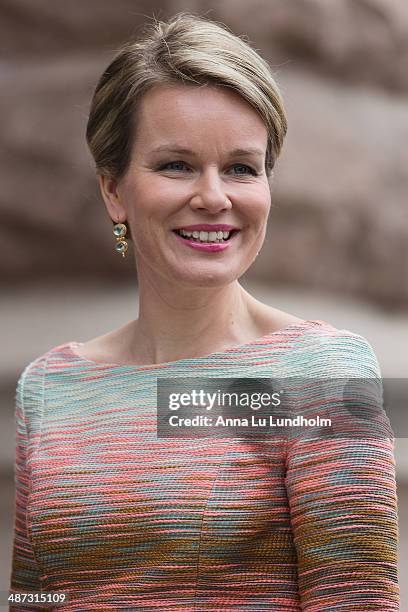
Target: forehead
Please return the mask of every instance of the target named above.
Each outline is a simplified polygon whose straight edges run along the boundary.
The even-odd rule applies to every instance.
[[[265,150],[267,145],[267,131],[261,116],[242,97],[230,89],[213,85],[199,86],[181,83],[177,84],[155,86],[146,93],[141,100],[137,114],[137,136],[135,144],[152,149],[169,142],[178,142],[180,146],[201,148],[211,144],[218,148],[258,147]]]

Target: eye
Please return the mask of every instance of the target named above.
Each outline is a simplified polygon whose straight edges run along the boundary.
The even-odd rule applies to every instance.
[[[233,172],[237,175],[247,175],[245,174],[257,175],[257,173],[254,169],[247,165],[243,164],[235,164],[233,167],[234,170],[238,170],[238,172]]]
[[[168,170],[166,169],[180,171],[186,168],[186,166],[185,162],[181,161],[171,161],[173,162],[169,162],[162,165],[157,169],[162,170]]]

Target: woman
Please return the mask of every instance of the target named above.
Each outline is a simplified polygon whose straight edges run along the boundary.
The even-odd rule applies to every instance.
[[[144,38],[126,43],[101,77],[92,102],[86,136],[96,164],[102,196],[113,224],[117,251],[126,257],[133,242],[140,301],[138,319],[85,343],[72,341],[53,348],[27,366],[17,382],[16,518],[11,587],[15,591],[66,593],[67,599],[59,610],[382,610],[398,610],[396,558],[397,509],[393,439],[293,439],[273,437],[266,442],[224,438],[159,438],[156,431],[156,395],[158,378],[220,377],[323,376],[380,378],[378,363],[369,343],[361,336],[317,320],[307,321],[263,304],[238,283],[257,255],[264,241],[270,205],[270,178],[286,132],[286,120],[281,97],[267,65],[251,47],[222,26],[202,18],[183,14],[149,28]]]

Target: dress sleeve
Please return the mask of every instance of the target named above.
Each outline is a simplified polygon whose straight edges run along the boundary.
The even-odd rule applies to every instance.
[[[396,481],[393,437],[369,438],[346,437],[293,439],[288,443],[286,483],[294,541],[298,559],[298,580],[301,608],[310,612],[333,610],[361,611],[366,610],[377,610],[384,612],[399,610],[399,594],[397,565],[398,535]],[[377,363],[371,352],[371,364]],[[359,375],[367,375],[360,368]],[[374,375],[380,376],[378,368]]]
[[[17,384],[15,407],[15,424],[16,438],[14,476],[15,488],[15,510],[11,576],[10,581],[10,592],[37,592],[41,590],[40,571],[36,561],[28,532],[27,517],[27,504],[30,487],[30,475],[27,463],[29,444],[25,408],[25,401],[27,397],[26,382],[29,365],[21,375]],[[37,402],[37,409],[41,407],[42,397],[42,385],[40,381],[31,385],[30,396],[27,402],[33,407]],[[14,612],[21,610],[27,611],[31,609],[36,611],[40,608],[15,603],[8,608]]]
[[[360,611],[365,609],[386,612],[399,609],[399,597],[397,573],[397,504],[393,444],[389,439],[368,441],[353,439],[319,440],[303,440],[292,446],[288,454],[287,487],[294,540],[298,558],[298,580],[302,609],[312,612],[332,610]]]

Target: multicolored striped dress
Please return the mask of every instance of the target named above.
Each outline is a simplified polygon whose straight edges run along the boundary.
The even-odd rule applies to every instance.
[[[93,362],[75,353],[78,342],[68,342],[55,347],[29,364],[18,379],[16,398],[15,526],[10,591],[66,594],[66,602],[54,607],[61,611],[115,610],[168,611],[327,611],[400,610],[397,571],[397,504],[393,438],[374,439],[332,438],[303,439],[275,437],[267,441],[232,438],[171,439],[157,437],[157,378],[218,377],[381,377],[378,362],[370,344],[361,335],[315,320],[293,324],[248,343],[205,356],[152,365],[123,365]],[[9,610],[55,609],[16,603]]]

